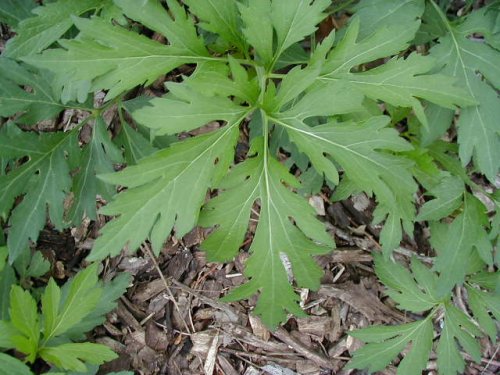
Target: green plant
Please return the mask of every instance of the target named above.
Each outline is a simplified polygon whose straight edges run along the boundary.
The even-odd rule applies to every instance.
[[[114,301],[123,294],[130,281],[128,274],[121,274],[111,282],[105,285],[98,281],[97,272],[97,263],[78,273],[61,288],[51,278],[41,294],[41,313],[38,307],[38,302],[30,292],[17,285],[13,269],[6,264],[0,271],[0,280],[3,290],[10,289],[8,305],[2,306],[0,318],[0,348],[5,350],[14,349],[23,356],[25,362],[32,363],[39,358],[61,371],[85,372],[89,364],[97,365],[115,358],[116,354],[104,345],[85,342],[77,342],[85,339],[84,334],[103,322],[106,314],[115,307]],[[14,358],[1,354],[0,365],[11,372],[19,366],[19,373],[31,373],[24,363],[13,364]]]
[[[17,116],[0,130],[0,154],[4,175],[0,175],[0,215],[11,225],[8,236],[9,262],[23,255],[48,218],[56,228],[78,224],[84,215],[96,218],[95,198],[97,194],[109,201],[116,186],[126,187],[99,212],[116,217],[104,226],[87,260],[96,261],[119,254],[126,245],[133,252],[147,239],[157,254],[170,233],[180,238],[197,225],[214,228],[202,245],[211,261],[228,261],[237,254],[247,231],[252,209],[257,206],[260,215],[245,270],[248,282],[224,297],[228,302],[260,294],[255,311],[271,329],[287,319],[287,314],[304,315],[283,262],[290,261],[296,287],[317,289],[321,273],[312,256],[329,252],[335,243],[301,193],[317,192],[324,182],[334,189],[331,198],[338,201],[362,190],[377,200],[373,223],[384,223],[380,238],[385,259],[378,258],[377,275],[395,292],[390,295],[406,310],[430,313],[421,321],[398,327],[373,328],[353,334],[371,343],[357,354],[351,366],[381,369],[412,341],[413,347],[402,364],[402,372],[424,367],[432,344],[432,319],[443,310],[446,322],[437,347],[441,374],[455,374],[462,366],[454,339],[477,360],[477,345],[471,342],[481,331],[452,305],[453,287],[466,282],[475,319],[492,336],[490,313],[497,308],[484,284],[471,281],[499,266],[493,248],[499,229],[498,192],[488,193],[474,176],[481,174],[492,183],[498,172],[499,133],[497,96],[493,87],[498,88],[498,1],[451,22],[435,1],[360,1],[347,27],[317,43],[313,34],[330,7],[331,0],[205,0],[166,0],[166,9],[159,0],[58,1],[36,9],[38,16],[28,18],[22,8],[0,13],[3,20],[11,24],[19,34],[8,42],[0,61],[0,116]],[[436,257],[432,271],[414,260],[411,274],[388,259],[405,234],[412,236],[414,221],[428,221]],[[86,120],[69,131],[37,134],[21,129],[55,115],[67,107],[90,112]],[[168,81],[164,97],[124,99],[137,85],[148,85],[186,63],[193,69],[179,82]],[[110,139],[102,113],[116,103],[121,121],[120,136]],[[457,123],[458,144],[439,139],[451,125],[457,106],[462,107]],[[235,164],[234,147],[249,134],[249,150],[245,161]],[[106,90],[105,105],[94,109],[89,93]],[[432,197],[416,216],[415,197],[418,192]],[[142,26],[166,38],[165,45],[141,33]],[[398,273],[407,281],[401,286],[393,284],[387,270]],[[214,121],[211,130],[195,136],[192,131]],[[418,54],[412,44],[432,46],[427,54]],[[392,349],[372,363],[370,354],[382,349]],[[90,128],[92,137],[80,143],[81,130]],[[125,122],[124,110],[131,115],[138,132]],[[421,304],[404,298],[414,293],[424,298]],[[126,161],[129,167],[113,173],[113,165]],[[491,203],[489,216],[478,194]],[[69,194],[72,205],[66,212],[63,203]],[[406,127],[398,132],[394,125],[403,120]],[[279,161],[282,154],[287,156],[287,167]]]

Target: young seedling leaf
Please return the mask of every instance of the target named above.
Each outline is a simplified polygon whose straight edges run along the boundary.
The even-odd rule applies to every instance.
[[[87,368],[83,362],[99,365],[107,361],[113,360],[118,357],[111,349],[104,345],[91,343],[68,343],[52,347],[46,347],[40,350],[40,357],[49,363],[53,364],[59,368],[66,370],[80,372],[86,372]]]
[[[9,355],[0,352],[0,375],[33,375],[28,366],[19,360]]]
[[[45,343],[49,342],[52,338],[59,336],[81,321],[85,317],[93,311],[101,297],[102,293],[102,289],[97,287],[97,263],[76,274],[76,275],[70,282],[66,283],[61,293],[58,286],[54,283],[45,291],[42,301],[44,318],[50,320],[46,324],[43,337]],[[57,306],[53,306],[52,303],[57,303]]]
[[[102,284],[101,281],[98,285],[102,289],[102,293],[97,303],[91,311],[79,322],[74,325],[66,331],[65,335],[75,341],[85,339],[85,333],[90,331],[95,327],[103,323],[106,318],[106,314],[112,311],[117,305],[116,301],[123,295],[130,284],[131,280],[131,275],[127,273],[120,273],[112,281]]]
[[[15,345],[17,350],[21,351],[27,355],[27,360],[31,362],[35,359],[40,337],[40,324],[36,302],[29,292],[24,290],[19,285],[13,285],[10,292],[10,315],[12,326],[22,334],[17,336],[12,337],[12,341]]]

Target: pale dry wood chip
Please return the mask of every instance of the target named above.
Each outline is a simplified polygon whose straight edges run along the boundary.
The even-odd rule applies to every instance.
[[[190,338],[193,345],[191,349],[191,353],[199,355],[203,358],[206,358],[209,352],[211,346],[214,339],[218,334],[217,330],[213,329],[209,329],[207,330],[193,333]]]
[[[145,272],[150,271],[153,267],[152,262],[148,259],[136,257],[126,257],[119,263],[118,268],[121,270],[126,271],[132,274],[132,275],[136,275],[141,272]]]
[[[223,372],[224,375],[239,375],[239,374],[229,361],[224,355],[218,355],[217,360],[218,358],[218,363]]]
[[[261,372],[254,367],[250,366],[248,367],[247,367],[243,375],[261,375]]]
[[[143,331],[134,331],[129,334],[129,337],[134,341],[140,346],[142,347],[146,346],[146,339],[145,332]]]
[[[330,257],[332,262],[339,263],[346,263],[367,262],[371,262],[373,259],[372,255],[363,250],[359,249],[360,250],[355,249],[351,250],[334,250]]]
[[[350,336],[346,336],[348,337],[344,338],[328,349],[328,353],[329,357],[334,358],[340,357],[342,354],[348,350],[348,343],[347,341]],[[350,342],[349,345],[351,344]]]
[[[335,286],[331,285],[322,285],[317,293],[326,296],[330,296],[339,299],[364,315],[371,321],[390,323],[395,320],[399,322],[402,318],[401,314],[382,303],[377,296],[370,292],[361,284],[355,284],[349,281],[343,284],[339,284]]]
[[[316,352],[299,341],[291,336],[285,329],[280,327],[272,334],[286,344],[295,351],[306,358],[311,360],[321,367],[328,369],[333,369],[335,366],[333,362],[322,354]]]
[[[217,314],[220,314],[220,318],[224,317],[225,321],[231,322],[235,323],[240,321],[240,317],[235,309],[233,309],[230,305],[226,304],[214,299],[205,296],[195,291],[187,286],[176,280],[172,278],[171,282],[178,288],[194,296],[202,302],[206,304],[219,310],[216,314],[216,318],[219,322],[219,318],[217,318]]]
[[[270,337],[270,333],[269,331],[262,322],[261,319],[252,315],[249,315],[249,321],[254,335],[265,341],[269,341]]]
[[[194,321],[206,320],[210,320],[214,319],[216,310],[215,308],[203,308],[197,310],[193,317]]]
[[[272,364],[265,365],[262,369],[263,370],[265,374],[274,375],[297,375],[297,373],[287,368],[286,368],[274,363],[270,363]]]
[[[367,197],[365,193],[360,193],[352,196],[351,199],[353,203],[353,207],[357,210],[361,212],[365,210],[369,207],[370,203],[370,199]]]
[[[320,375],[321,373],[321,369],[313,362],[309,360],[301,360],[296,362],[296,370],[298,374],[303,375]]]
[[[258,337],[246,329],[246,328],[233,323],[227,323],[221,326],[221,328],[227,335],[233,337],[233,338],[258,348],[272,352],[289,352],[289,349],[287,345],[273,341],[266,341]]]
[[[310,335],[319,341],[322,341],[326,333],[333,330],[333,321],[330,317],[326,316],[308,316],[308,317],[297,319],[298,329],[301,334],[305,334]]]
[[[325,216],[326,214],[324,204],[324,202],[321,196],[316,195],[309,197],[309,203],[315,210],[317,215],[321,216]]]
[[[217,357],[217,354],[219,342],[219,336],[217,333],[212,339],[206,358],[205,363],[203,368],[205,373],[205,375],[212,375],[214,371]]]

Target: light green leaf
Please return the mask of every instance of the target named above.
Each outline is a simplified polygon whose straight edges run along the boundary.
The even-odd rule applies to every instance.
[[[8,117],[18,113],[24,113],[15,121],[26,124],[34,124],[39,121],[53,117],[63,110],[64,106],[58,100],[59,93],[53,91],[49,81],[45,76],[30,70],[12,60],[4,57],[0,57],[0,117]],[[33,92],[28,92],[22,88],[29,85],[33,90]]]
[[[234,96],[250,104],[254,104],[257,100],[259,93],[258,83],[256,78],[250,79],[247,71],[233,58],[228,56],[229,64],[224,64],[220,62],[211,62],[199,64],[195,72],[189,78],[184,81],[189,87],[205,95],[214,96]],[[232,77],[232,79],[229,78],[229,73]],[[188,94],[185,99],[188,100]]]
[[[114,359],[118,357],[111,349],[104,345],[91,343],[70,343],[52,347],[46,347],[40,350],[40,357],[49,363],[53,364],[59,368],[72,371],[85,372],[87,369],[84,362],[99,365],[103,363]]]
[[[411,266],[411,273],[404,267],[380,255],[375,255],[376,274],[385,285],[389,288],[387,293],[393,300],[397,302],[399,308],[414,312],[420,312],[429,310],[442,301],[438,296],[436,291],[437,285],[437,275],[431,271],[419,261],[415,258],[412,259]]]
[[[195,26],[193,20],[186,13],[182,6],[175,0],[166,0],[170,14],[163,7],[159,0],[148,0],[140,2],[133,0],[115,0],[115,2],[124,12],[129,17],[144,24],[147,27],[165,36],[170,45],[190,52],[191,56],[209,56],[202,38],[197,35]]]
[[[95,327],[103,323],[106,318],[106,314],[112,311],[117,306],[116,301],[123,295],[130,284],[131,280],[131,275],[125,272],[119,274],[110,282],[108,282],[103,285],[99,284],[99,288],[102,288],[102,293],[97,303],[90,313],[83,318],[80,322],[76,324],[66,331],[65,335],[75,341],[84,339],[86,332],[90,331]]]
[[[295,43],[301,41],[305,37],[312,34],[316,31],[316,26],[322,19],[326,17],[325,10],[332,2],[329,0],[273,0],[271,3],[271,20],[277,36],[277,44],[275,50],[274,61],[276,61],[283,52]]]
[[[494,291],[497,295],[500,291],[500,272],[488,272],[484,270],[469,276],[467,280],[469,283],[476,284],[482,288],[487,289]]]
[[[152,242],[154,250],[158,253],[163,243],[174,227],[178,237],[183,236],[196,225],[200,207],[204,202],[207,189],[225,174],[233,158],[233,152],[238,136],[238,126],[242,119],[246,117],[246,113],[239,118],[233,119],[224,127],[214,132],[177,143],[142,160],[136,166],[128,167],[122,172],[101,176],[106,182],[129,187],[127,191],[118,195],[116,199],[102,209],[102,213],[109,215],[120,215],[103,228],[88,259],[93,260],[101,259],[109,255],[117,255],[126,244],[131,251],[138,248],[141,243],[149,237]],[[217,116],[210,118],[215,121]]]
[[[169,84],[169,91],[175,95],[175,97],[156,98],[149,101],[148,105],[144,106],[144,100],[139,101],[140,107],[137,108],[134,101],[126,105],[127,110],[132,113],[133,118],[140,124],[153,130],[155,136],[170,134],[175,134],[180,132],[192,130],[208,123],[214,119],[231,119],[241,117],[247,109],[233,103],[230,99],[220,96],[206,96],[179,84]]]
[[[17,359],[4,353],[0,353],[0,375],[33,375],[29,368],[24,363]]]
[[[35,251],[32,256],[29,254],[30,261],[28,266],[25,272],[19,276],[24,277],[40,277],[46,274],[51,269],[51,264],[48,260],[44,258],[43,254],[39,251]]]
[[[419,26],[419,22],[415,21],[395,27],[382,27],[377,29],[372,36],[360,41],[358,37],[360,30],[360,21],[358,17],[354,17],[350,23],[344,36],[338,43],[334,49],[330,52],[322,70],[322,77],[333,77],[337,74],[342,74],[349,73],[353,67],[357,67],[358,65],[396,54],[407,48],[415,33]]]
[[[86,81],[93,81],[87,92],[108,89],[106,100],[112,99],[123,92],[141,84],[150,84],[160,76],[184,64],[209,60],[213,58],[202,56],[194,56],[192,51],[176,46],[167,46],[119,26],[114,26],[97,18],[90,20],[78,18],[73,20],[80,31],[80,39],[68,40],[58,42],[65,48],[47,50],[43,54],[26,57],[23,60],[40,68],[48,69],[56,74],[57,80],[66,86],[71,83]]]
[[[480,238],[487,238],[487,234],[484,228],[487,224],[487,218],[484,207],[478,200],[469,194],[465,194],[463,213],[456,217],[451,224],[443,224],[433,223],[431,226],[431,242],[438,252],[438,256],[435,261],[434,265],[434,269],[440,273],[437,290],[438,295],[443,296],[447,294],[455,285],[463,282],[469,266],[474,248],[477,244]],[[439,236],[437,232],[442,232]]]
[[[122,158],[121,153],[111,141],[110,137],[107,132],[107,125],[101,117],[98,117],[92,127],[92,137],[90,141],[84,148],[78,160],[78,172],[73,179],[73,185],[71,190],[74,195],[74,202],[68,214],[73,225],[79,225],[85,216],[93,220],[96,220],[96,196],[99,195],[108,201],[113,195],[114,191],[113,187],[104,183],[96,177],[97,174],[110,173],[114,171],[113,162],[120,162]]]
[[[455,111],[440,106],[432,103],[428,103],[425,109],[425,113],[429,125],[427,128],[423,127],[420,129],[421,137],[421,142],[423,146],[427,146],[431,144],[435,141],[439,139],[446,132],[454,117]]]
[[[6,264],[6,262],[8,255],[8,251],[7,247],[3,246],[0,246],[0,273],[2,272]]]
[[[48,283],[41,298],[42,308],[42,314],[44,325],[44,334],[47,335],[54,331],[54,327],[56,326],[60,303],[61,297],[60,289],[51,277]]]
[[[121,124],[120,132],[114,140],[115,143],[123,149],[125,160],[129,165],[137,164],[138,161],[150,155],[156,151],[155,147],[137,130],[133,129],[127,122],[123,121]]]
[[[0,320],[9,320],[10,315],[9,314],[9,295],[12,285],[17,282],[16,276],[14,271],[12,267],[7,264],[1,272],[0,270]]]
[[[28,18],[20,22],[16,29],[17,36],[11,39],[7,44],[4,53],[5,57],[18,58],[37,53],[49,46],[62,36],[73,24],[72,15],[77,16],[82,14],[90,10],[100,8],[107,0],[82,0],[78,1],[68,0],[59,0],[56,2],[44,5],[33,10],[36,16]]]
[[[241,22],[236,2],[232,0],[208,0],[204,1],[190,0],[183,0],[188,6],[190,11],[202,21],[199,26],[208,31],[217,34],[227,42],[236,46],[243,52],[246,48],[246,43],[242,37],[240,30],[240,24]]]
[[[327,96],[326,92],[320,96],[326,97],[334,103],[327,107],[316,106],[315,100],[309,102],[308,98],[314,91],[305,95],[303,99],[288,111],[274,115],[273,122],[285,128],[292,142],[296,144],[299,150],[308,156],[314,168],[332,182],[338,184],[339,180],[338,173],[332,159],[343,168],[345,176],[340,186],[348,186],[348,193],[335,198],[341,199],[353,192],[364,191],[375,194],[379,204],[375,212],[375,220],[380,221],[386,218],[386,225],[382,231],[381,238],[385,250],[390,251],[398,245],[402,236],[401,227],[402,223],[406,230],[411,229],[414,216],[413,195],[416,190],[416,186],[409,171],[410,163],[402,157],[396,157],[380,150],[404,151],[412,148],[393,129],[385,128],[390,119],[383,117],[375,117],[363,124],[344,123],[338,124],[333,122],[318,126],[310,127],[304,123],[303,119],[311,116],[316,108],[335,110],[344,101],[350,105],[355,103],[347,88],[333,84],[331,93]],[[340,99],[332,101],[333,96]]]
[[[430,3],[439,15],[448,32],[445,36],[441,37],[438,44],[430,50],[430,55],[437,59],[438,65],[443,67],[441,73],[452,75],[457,78],[459,86],[464,87],[470,96],[474,98],[479,105],[463,109],[457,125],[460,158],[464,166],[468,164],[472,157],[477,167],[490,181],[494,181],[498,172],[500,156],[500,126],[498,120],[500,116],[497,94],[491,87],[500,88],[500,68],[497,63],[500,53],[485,42],[474,38],[468,38],[474,33],[482,33],[488,35],[498,21],[499,10],[493,6],[482,8],[471,13],[464,22],[453,25],[432,0]],[[478,70],[485,77],[485,81],[477,74]]]
[[[404,25],[411,25],[416,23],[415,21],[423,14],[425,6],[425,0],[362,0],[352,8],[355,14],[360,20],[360,30],[359,37],[362,40],[373,34],[379,29],[380,25],[388,26],[391,28],[398,28]]]
[[[424,126],[428,126],[423,107],[417,98],[424,99],[447,108],[453,108],[457,105],[466,106],[477,103],[467,92],[453,85],[454,79],[440,74],[425,74],[432,70],[435,65],[434,59],[414,53],[405,59],[394,59],[376,68],[360,73],[340,73],[324,75],[320,79],[324,81],[345,81],[370,98],[383,101],[396,106],[413,108],[417,117]]]
[[[449,215],[460,206],[463,200],[463,195],[465,191],[464,184],[461,179],[454,177],[448,176],[443,178],[443,179],[431,192],[436,198],[424,204],[417,217],[417,221],[430,220],[439,220]]]
[[[271,61],[273,57],[273,26],[271,22],[271,2],[268,0],[256,0],[248,2],[248,4],[237,3],[244,26],[242,30],[247,40],[255,50],[256,54],[264,66],[267,66]]]
[[[304,315],[298,304],[299,298],[289,281],[283,259],[287,259],[291,264],[294,277],[299,287],[318,289],[321,271],[311,256],[326,253],[333,247],[333,243],[322,224],[315,219],[314,211],[304,199],[293,193],[285,186],[298,187],[298,181],[278,162],[268,155],[268,151],[263,149],[263,138],[255,138],[250,153],[251,157],[234,169],[218,188],[226,190],[216,198],[208,202],[204,209],[200,224],[204,226],[217,226],[213,233],[201,244],[210,259],[221,261],[234,258],[247,230],[253,203],[260,201],[259,221],[250,250],[251,255],[246,264],[245,273],[249,281],[231,292],[225,299],[229,301],[248,297],[259,292],[259,299],[253,313],[260,316],[265,324],[273,329],[285,320],[288,312],[298,315]],[[245,199],[241,199],[242,193]]]
[[[0,4],[0,22],[3,22],[15,28],[19,22],[34,15],[31,12],[33,8],[35,8],[36,4],[34,0],[3,0]]]
[[[355,352],[351,361],[348,365],[348,368],[367,369],[371,372],[383,370],[391,361],[411,343],[411,347],[399,365],[397,375],[420,375],[426,367],[432,349],[433,335],[433,327],[432,320],[428,318],[423,320],[397,326],[375,326],[349,333],[350,335],[368,343],[365,346]]]
[[[62,334],[78,323],[91,312],[96,306],[102,294],[102,289],[96,287],[98,279],[97,276],[97,264],[93,264],[84,270],[79,272],[71,281],[65,284],[62,295],[61,301],[58,308],[57,318],[47,326],[52,329],[44,331],[43,339],[46,344],[49,340]],[[43,312],[48,316],[52,317],[54,313],[53,309],[58,307],[52,306],[49,308],[50,303],[56,302],[58,291],[52,290],[58,287],[54,285],[51,290],[49,295],[45,297],[47,301],[47,307]]]
[[[14,342],[13,343],[13,338],[20,335],[20,332],[16,327],[15,328],[11,322],[0,320],[0,348],[5,349],[14,349],[16,346]]]
[[[15,198],[24,194],[22,202],[14,209],[10,217],[11,227],[7,242],[10,256],[9,260],[13,262],[22,252],[27,250],[29,241],[36,241],[40,230],[46,225],[47,207],[50,219],[53,225],[58,229],[63,229],[63,219],[65,192],[69,191],[71,180],[65,154],[69,139],[75,133],[48,133],[38,136],[34,133],[22,132],[14,128],[11,133],[7,132],[0,133],[0,156],[19,159],[29,156],[30,160],[4,176],[0,176],[0,214],[5,218],[10,210]]]
[[[444,328],[441,334],[437,347],[437,364],[440,375],[456,375],[456,373],[462,374],[465,369],[465,364],[459,349],[458,343],[475,361],[479,363],[481,358],[481,351],[479,343],[475,340],[475,336],[480,336],[481,333],[465,314],[448,302],[445,309],[444,322]]]
[[[500,300],[497,295],[479,290],[467,284],[467,288],[469,300],[469,305],[473,313],[474,317],[478,322],[483,330],[488,334],[493,342],[495,342],[497,338],[497,328],[495,322],[490,315],[489,310],[498,322],[500,319]]]
[[[30,351],[24,351],[19,348],[17,344],[19,342],[17,339],[22,337],[11,338],[15,342],[17,348],[29,356],[30,360],[34,359],[38,345],[40,334],[40,325],[36,301],[34,299],[29,292],[24,290],[19,286],[13,285],[10,292],[10,316],[12,325],[23,335],[27,343],[29,343]]]

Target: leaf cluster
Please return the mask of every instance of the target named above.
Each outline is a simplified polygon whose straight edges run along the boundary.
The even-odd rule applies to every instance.
[[[2,306],[0,318],[0,348],[7,350],[13,349],[22,354],[26,363],[32,363],[39,358],[52,366],[55,370],[64,371],[87,372],[87,365],[98,365],[115,358],[116,354],[105,345],[77,341],[85,340],[85,333],[104,322],[106,314],[115,307],[115,300],[124,292],[131,278],[126,274],[122,274],[106,285],[98,281],[97,270],[98,265],[94,264],[77,274],[60,288],[52,278],[41,293],[38,301],[34,294],[17,285],[13,269],[6,264],[0,271],[0,282],[3,290],[10,290],[8,303]],[[13,363],[14,358],[1,354],[0,363],[10,370],[19,369],[19,374],[32,374],[23,362]]]
[[[474,322],[469,315],[454,305],[451,291],[443,296],[440,289],[440,281],[437,273],[431,270],[415,257],[411,261],[410,270],[381,256],[376,256],[375,263],[377,276],[388,287],[387,294],[397,303],[399,308],[415,313],[427,312],[425,318],[421,320],[396,326],[375,326],[349,333],[368,344],[356,351],[349,365],[352,368],[366,368],[373,372],[382,370],[396,357],[402,352],[407,352],[398,367],[398,374],[421,374],[426,368],[434,342],[436,342],[437,365],[440,374],[453,375],[464,372],[465,363],[460,350],[467,352],[473,360],[479,363],[481,359],[480,343],[476,340],[486,332],[494,342],[498,332],[493,319],[500,319],[500,300],[494,286],[479,282],[484,275],[480,273],[466,280],[466,288],[470,303],[471,315],[479,325]],[[442,329],[435,329],[438,324]]]

